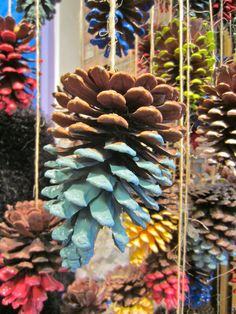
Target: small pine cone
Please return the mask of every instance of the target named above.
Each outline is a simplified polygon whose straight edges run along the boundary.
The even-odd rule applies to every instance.
[[[128,245],[131,249],[130,260],[131,263],[137,266],[141,265],[145,259],[151,252],[158,253],[160,250],[165,252],[169,249],[177,229],[178,223],[177,205],[176,198],[176,194],[167,190],[158,199],[160,210],[157,212],[151,209],[147,209],[141,204],[143,208],[148,211],[151,217],[151,221],[147,225],[145,229],[132,223],[131,219],[128,217],[126,218],[125,223],[126,230],[130,240]]]
[[[111,228],[115,244],[122,252],[125,248],[129,239],[120,220],[121,213],[125,212],[132,220],[136,224],[145,228],[146,224],[150,219],[150,215],[141,208],[135,199],[140,198],[147,208],[158,209],[158,202],[154,199],[161,194],[161,189],[172,185],[172,171],[175,167],[174,161],[170,157],[176,157],[175,153],[165,147],[165,142],[175,143],[183,137],[183,130],[172,123],[183,116],[186,106],[178,101],[178,92],[172,87],[150,74],[144,74],[136,78],[122,72],[111,72],[100,66],[96,66],[87,71],[79,69],[62,77],[63,90],[54,94],[59,104],[51,119],[59,125],[49,130],[55,138],[64,139],[55,145],[45,147],[50,152],[60,156],[57,161],[46,163],[51,169],[46,172],[45,176],[51,179],[52,186],[45,188],[42,192],[44,196],[53,199],[46,204],[48,210],[53,214],[65,218],[65,223],[53,233],[53,238],[65,242],[65,248],[60,252],[63,259],[63,266],[75,269],[88,263],[94,252],[94,244],[99,230],[104,226]]]
[[[185,313],[188,314],[214,314],[216,313],[214,307],[210,304],[212,303],[209,303],[197,309],[187,309]]]
[[[219,184],[199,186],[194,186],[190,192],[193,203],[193,209],[191,213],[192,223],[201,237],[203,239],[213,247],[210,249],[211,253],[216,256],[222,252],[227,251],[225,252],[232,253],[236,248],[235,242],[236,240],[236,216],[235,212],[236,204],[236,186],[225,182]]]
[[[15,20],[9,16],[5,18],[0,17],[0,27],[1,31],[0,36],[0,71],[1,75],[0,80],[0,110],[5,110],[10,116],[18,108],[26,108],[31,105],[36,82],[32,75],[32,71],[29,65],[30,60],[25,59],[25,54],[35,51],[35,47],[30,44],[31,39],[35,37],[35,32],[33,26],[24,21],[23,21],[17,25]]]
[[[236,85],[235,81],[236,75],[236,61],[228,65],[224,65],[218,69],[216,80],[214,86],[207,86],[205,87],[208,97],[203,99],[198,109],[198,118],[203,124],[198,128],[197,133],[201,136],[199,141],[203,143],[203,154],[209,157],[209,161],[213,164],[223,164],[221,165],[236,168],[236,150],[235,146],[236,140],[236,129],[235,125],[236,117],[236,112],[235,108],[236,104]]]
[[[223,3],[223,14],[224,20],[228,22],[232,20],[232,19],[236,14],[236,1],[234,0],[224,0]],[[219,19],[221,15],[221,0],[214,0],[213,3],[213,14],[215,15],[216,19]]]
[[[157,305],[161,305],[164,303],[168,311],[177,307],[177,301],[178,279],[178,271],[176,257],[170,255],[165,253],[160,253],[157,255],[153,254],[148,257],[146,264],[143,270],[145,274],[144,280],[146,283],[147,288],[151,289],[153,297]],[[183,303],[185,299],[185,293],[187,293],[189,289],[188,286],[188,281],[186,275],[180,272],[181,288],[182,291],[182,281],[184,285],[184,289],[183,294],[181,290],[180,298]]]
[[[73,282],[67,289],[66,293],[63,295],[62,299],[61,314],[98,314],[103,313],[106,309],[106,301],[105,286],[100,284],[94,280],[87,278],[82,279],[78,279]]]
[[[119,266],[112,271],[112,272],[107,275],[106,281],[107,293],[110,298],[111,302],[117,306],[127,308],[131,308],[139,304],[140,300],[148,296],[148,292],[143,279],[143,275],[139,268],[130,265],[123,267]]]
[[[213,69],[214,59],[212,56],[212,52],[214,48],[214,39],[209,30],[209,23],[201,19],[191,18],[190,22],[191,42],[191,63],[190,65],[191,69],[190,92],[191,101],[194,105],[204,94],[203,86],[210,82]],[[154,59],[154,74],[163,78],[169,83],[179,87],[179,75],[180,71],[179,66],[179,43],[178,39],[179,25],[179,21],[175,18],[168,26],[164,26],[160,30],[156,32],[155,37],[156,50],[157,52]],[[184,36],[184,45],[186,45],[186,36]],[[185,26],[184,28],[186,33],[187,26]],[[183,70],[187,71],[186,66]]]
[[[35,0],[17,0],[17,11],[24,14],[24,18],[28,21],[33,24],[36,24],[36,13]],[[60,2],[62,0],[39,0],[40,24],[45,24],[46,20],[51,20],[56,12],[55,7],[56,3]]]
[[[126,0],[125,2],[118,0],[116,3],[116,54],[121,57],[123,54],[127,56],[129,49],[134,49],[135,34],[141,37],[145,35],[145,29],[143,25],[149,18],[149,10],[154,4],[154,0],[148,0],[144,1],[140,0]],[[105,49],[105,57],[109,57],[111,46],[111,41],[107,22],[109,18],[110,7],[109,2],[97,0],[85,0],[85,4],[90,10],[85,19],[89,22],[88,32],[96,37],[91,40],[91,43],[101,49]]]
[[[43,303],[47,298],[47,291],[62,291],[63,285],[54,279],[51,275],[59,270],[60,267],[59,246],[56,242],[51,240],[51,233],[53,229],[59,222],[58,218],[54,218],[43,209],[43,203],[40,199],[36,208],[34,201],[28,202],[18,202],[15,207],[9,206],[5,213],[3,222],[0,223],[0,233],[1,237],[0,244],[0,252],[2,260],[0,268],[0,279],[3,283],[0,287],[0,295],[3,296],[2,304],[5,305],[11,304],[15,308],[21,307],[21,312],[40,313],[43,307]],[[18,290],[23,292],[19,294]],[[34,308],[35,312],[31,309]]]
[[[190,0],[190,14],[194,15],[200,18],[204,18],[204,19],[209,17],[209,0],[197,0],[199,1]]]

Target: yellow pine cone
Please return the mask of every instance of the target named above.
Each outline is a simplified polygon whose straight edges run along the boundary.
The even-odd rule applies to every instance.
[[[139,303],[131,307],[125,307],[114,304],[111,305],[112,313],[115,314],[150,314],[154,312],[154,308],[153,303],[152,301],[145,297],[141,299],[140,299]]]
[[[178,216],[167,209],[157,212],[150,213],[151,219],[150,223],[148,223],[146,229],[145,229],[132,223],[131,219],[127,215],[125,218],[125,225],[127,233],[130,239],[128,246],[130,247],[130,262],[137,266],[141,265],[145,258],[152,252],[157,253],[160,251],[167,251],[169,243],[173,240],[173,233],[177,230]],[[148,209],[144,208],[146,211]]]

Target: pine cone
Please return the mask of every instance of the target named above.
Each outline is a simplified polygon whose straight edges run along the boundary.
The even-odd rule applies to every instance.
[[[178,269],[177,264],[176,257],[170,253],[160,253],[156,255],[154,253],[148,257],[144,270],[145,275],[144,280],[146,283],[147,288],[152,289],[153,298],[158,306],[164,303],[168,311],[177,307],[177,300],[178,278]],[[184,302],[185,294],[188,290],[188,281],[185,274],[180,272],[181,283],[184,282],[184,293],[180,295],[181,301]],[[182,283],[181,288],[182,290]]]
[[[191,44],[191,59],[190,63],[191,67],[190,72],[191,77],[190,86],[191,94],[190,92],[191,101],[194,105],[204,94],[203,86],[210,82],[213,69],[214,59],[212,56],[212,52],[214,49],[214,37],[209,30],[209,23],[201,19],[191,18],[190,22]],[[179,25],[179,20],[175,19],[167,25],[161,28],[155,35],[155,49],[157,52],[154,59],[154,74],[166,79],[167,82],[175,86],[179,86],[179,77],[180,73],[179,64],[179,43],[178,39]],[[184,27],[185,36],[184,34],[184,47],[186,47],[186,24]],[[183,70],[187,71],[187,66],[185,66]],[[184,64],[186,64],[186,60],[184,60]],[[185,52],[183,57],[186,57]],[[186,86],[183,87],[186,91]]]
[[[147,225],[146,229],[139,226],[134,225],[128,216],[125,222],[126,231],[130,239],[128,246],[131,248],[130,262],[133,264],[138,266],[142,264],[145,258],[152,252],[157,253],[161,250],[166,252],[170,247],[170,243],[172,242],[174,233],[177,230],[178,220],[176,201],[176,194],[172,192],[168,190],[158,198],[158,202],[161,209],[157,212],[151,209],[146,209],[149,213],[151,217],[151,221]],[[145,209],[143,204],[140,205]]]
[[[143,280],[143,275],[138,267],[131,266],[127,266],[123,267],[119,266],[113,270],[115,271],[108,274],[106,280],[107,292],[113,305],[113,310],[117,313],[126,313],[129,309],[129,313],[132,314],[139,313],[137,311],[138,307],[143,305],[143,313],[153,313],[151,312],[145,312],[149,307],[153,308],[150,302],[148,302],[148,293],[147,289]]]
[[[215,314],[215,310],[213,306],[212,307],[211,303],[209,303],[197,309],[190,309],[186,310],[186,314]]]
[[[209,4],[209,0],[197,0],[199,1],[190,0],[190,9],[191,13],[200,18],[204,18],[204,19],[209,17],[209,9],[210,11]]]
[[[234,0],[224,0],[223,3],[223,14],[224,20],[229,21],[231,21],[234,16],[235,16],[236,12],[236,1]],[[213,3],[213,13],[216,17],[218,20],[221,15],[221,1],[219,0],[214,0]]]
[[[106,303],[105,286],[99,285],[96,281],[86,278],[83,279],[78,279],[71,284],[67,289],[66,293],[63,296],[63,303],[61,309],[61,313],[70,314],[96,314],[103,313],[106,309]]]
[[[235,147],[236,139],[236,132],[235,121],[236,113],[235,109],[236,101],[236,85],[235,81],[236,73],[236,62],[223,66],[218,69],[216,81],[214,86],[205,87],[208,97],[202,100],[198,110],[199,118],[203,123],[197,130],[198,134],[202,136],[200,141],[207,144],[207,148],[203,147],[204,154],[210,157],[210,163],[220,163],[226,166],[235,167],[236,165],[236,151]]]
[[[19,201],[33,198],[34,176],[35,134],[35,111],[31,109],[17,109],[13,116],[8,115],[4,111],[0,112],[0,208],[4,208],[8,204],[12,205]],[[49,154],[43,150],[43,146],[53,142],[51,135],[47,133],[47,125],[44,119],[41,119],[40,140],[40,175],[39,177],[40,189],[48,185],[48,180],[44,176],[44,163],[49,160]]]
[[[46,205],[50,212],[66,219],[65,223],[53,233],[54,238],[61,241],[65,241],[65,248],[60,252],[64,260],[63,266],[75,269],[88,262],[93,254],[95,240],[101,227],[106,226],[112,229],[115,244],[121,251],[125,249],[128,239],[120,220],[120,215],[123,210],[137,225],[145,227],[150,218],[149,214],[143,210],[134,199],[140,198],[147,208],[159,209],[154,197],[161,195],[161,188],[173,185],[171,169],[175,169],[175,163],[168,157],[177,156],[163,146],[166,141],[175,142],[182,138],[182,130],[170,122],[180,119],[183,114],[185,106],[177,101],[178,94],[175,89],[149,74],[144,74],[137,79],[123,72],[111,72],[102,67],[97,66],[86,72],[78,68],[74,74],[66,74],[62,79],[64,91],[56,92],[55,96],[60,105],[52,118],[59,126],[49,130],[55,137],[63,139],[63,143],[46,147],[48,151],[62,156],[57,161],[46,164],[53,169],[46,172],[46,177],[50,178],[53,185],[44,189],[42,194],[52,199]]]
[[[15,207],[9,206],[5,214],[5,219],[0,225],[0,233],[1,237],[0,244],[0,252],[2,260],[0,268],[0,280],[3,282],[0,287],[0,294],[3,298],[1,304],[6,305],[11,304],[14,309],[21,307],[22,313],[40,313],[43,307],[43,303],[47,298],[47,291],[61,291],[64,285],[52,278],[51,274],[59,270],[60,265],[59,246],[56,242],[51,240],[50,234],[53,229],[59,222],[58,218],[54,218],[43,209],[43,202],[38,200],[38,207],[35,207],[34,201],[29,202],[18,202]]]
[[[0,17],[0,71],[1,75],[0,80],[0,110],[5,110],[10,116],[18,108],[25,108],[30,106],[31,104],[36,83],[35,79],[32,76],[32,71],[29,65],[30,60],[25,58],[25,54],[35,51],[35,47],[30,44],[31,39],[35,36],[34,28],[29,24],[24,21],[17,25],[15,21],[12,17],[9,16],[5,18]]]
[[[35,0],[17,0],[17,11],[21,13],[23,12],[24,14],[24,18],[31,23],[34,24],[36,23],[36,13]],[[40,16],[40,22],[41,24],[45,24],[46,20],[51,20],[56,12],[55,7],[56,3],[60,2],[62,0],[40,0],[39,8]]]
[[[228,254],[232,253],[235,249],[236,231],[235,232],[236,217],[234,210],[236,206],[236,200],[235,185],[224,182],[213,185],[209,184],[202,186],[194,186],[190,192],[193,203],[193,209],[191,215],[193,225],[199,235],[199,240],[196,236],[192,237],[192,245],[193,255],[192,257],[195,262],[197,267],[202,268],[207,266],[210,269],[215,269],[218,263],[225,263],[228,258]]]
[[[148,0],[144,1],[140,0],[126,0],[125,2],[121,0],[117,0],[116,3],[116,54],[121,57],[123,54],[127,56],[129,49],[134,49],[135,35],[142,36],[146,34],[143,25],[149,18],[149,9],[154,5],[154,0]],[[85,0],[86,5],[90,10],[85,19],[89,22],[88,32],[95,36],[95,38],[91,40],[91,43],[101,49],[105,49],[104,57],[108,57],[110,53],[110,48],[111,40],[109,34],[108,23],[110,7],[109,2],[97,0]]]

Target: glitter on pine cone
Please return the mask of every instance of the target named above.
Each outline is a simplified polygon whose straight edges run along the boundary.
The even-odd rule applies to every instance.
[[[107,275],[106,282],[107,290],[107,294],[110,298],[112,305],[111,307],[116,314],[123,314],[128,313],[132,314],[141,313],[147,314],[153,312],[153,305],[151,301],[149,301],[149,295],[148,290],[145,286],[145,282],[143,280],[143,275],[139,268],[134,266],[129,265],[124,267],[119,266]]]
[[[163,195],[158,198],[158,203],[161,209],[157,212],[151,209],[146,209],[149,213],[151,217],[151,221],[147,225],[146,229],[143,228],[132,223],[131,219],[129,217],[125,220],[125,224],[126,230],[130,240],[128,245],[130,248],[130,260],[131,264],[138,266],[142,264],[147,257],[151,252],[156,253],[160,251],[166,251],[170,249],[170,245],[173,239],[173,236],[176,232],[178,225],[177,202],[176,198],[176,194],[171,192],[170,190],[166,190]]]
[[[63,296],[62,299],[61,314],[99,314],[104,313],[107,307],[106,302],[107,295],[105,291],[105,284],[100,284],[94,280],[89,278],[81,278],[83,279],[78,279],[73,282],[70,286],[68,286],[67,290]]]
[[[209,29],[209,23],[202,19],[192,18],[190,20],[191,45],[190,68],[190,99],[193,106],[204,94],[203,86],[211,81],[211,78],[213,70],[213,65],[215,61],[212,56],[212,52],[214,49],[214,36]],[[161,29],[155,33],[155,47],[156,53],[154,59],[153,73],[163,78],[169,83],[179,87],[179,75],[180,71],[179,66],[179,43],[178,39],[179,25],[179,21],[175,19],[166,26],[161,27]],[[185,23],[184,26],[184,43],[183,53],[186,49],[186,32],[187,28]],[[186,81],[187,65],[184,68],[184,88],[186,91]],[[187,96],[187,92],[185,92],[185,96]]]
[[[42,190],[43,195],[52,199],[46,203],[46,207],[52,214],[66,219],[64,224],[53,232],[53,238],[64,242],[64,248],[61,252],[64,267],[74,269],[88,263],[94,252],[94,245],[99,229],[105,226],[111,228],[114,242],[121,251],[125,249],[128,239],[120,218],[123,211],[130,217],[134,223],[145,228],[146,222],[150,222],[150,215],[134,200],[140,198],[147,208],[158,210],[159,206],[154,198],[161,195],[162,189],[172,185],[172,170],[176,167],[172,158],[176,156],[176,152],[169,150],[165,147],[165,142],[177,143],[182,137],[183,130],[172,122],[181,118],[185,110],[185,105],[178,101],[178,92],[172,87],[150,74],[144,74],[137,78],[123,72],[111,72],[100,66],[92,67],[88,72],[77,68],[75,73],[68,73],[62,77],[63,90],[54,94],[59,104],[51,119],[59,125],[49,130],[56,138],[64,139],[62,144],[45,146],[45,150],[60,156],[55,162],[48,162],[47,166],[51,168],[45,175],[49,178],[52,185]]]
[[[14,309],[20,308],[20,313],[25,314],[40,313],[43,307],[43,303],[47,298],[47,291],[63,291],[63,285],[52,277],[52,274],[59,271],[61,261],[59,254],[60,247],[56,242],[51,240],[51,233],[54,227],[59,223],[59,219],[52,216],[43,209],[43,201],[39,200],[37,208],[34,201],[18,202],[15,207],[9,206],[4,215],[4,220],[0,224],[0,233],[1,237],[0,244],[0,252],[2,260],[0,267],[0,278],[1,282],[0,291],[0,295],[3,297],[2,304],[7,305],[11,304]]]
[[[33,26],[24,21],[20,22],[17,26],[15,20],[9,16],[5,18],[0,17],[0,74],[1,72],[0,80],[0,110],[4,110],[11,116],[17,108],[26,108],[31,105],[36,82],[33,76],[33,70],[31,69],[29,64],[32,60],[27,59],[24,55],[35,51],[35,46],[30,44],[30,41],[34,38],[35,34]]]
[[[151,289],[153,298],[157,305],[165,305],[166,309],[169,311],[177,308],[178,273],[177,261],[175,256],[173,256],[171,252],[167,253],[161,252],[157,254],[152,254],[147,258],[146,263],[143,268],[144,276],[145,274],[144,280],[148,289]],[[186,294],[189,291],[188,280],[185,274],[184,275],[180,270],[179,275],[180,275],[181,289],[180,298],[181,302],[185,302]],[[184,287],[184,291],[182,291],[182,287]]]
[[[55,8],[56,4],[57,3],[61,1],[62,0],[39,0],[39,4],[40,22],[41,24],[45,24],[46,20],[51,20],[54,16],[56,12]],[[33,24],[36,24],[36,13],[35,0],[17,0],[17,11],[24,14],[24,18],[28,21]]]
[[[236,222],[235,208],[236,206],[236,198],[235,185],[225,182],[205,185],[203,186],[195,186],[191,189],[190,194],[193,208],[190,214],[190,218],[192,219],[192,224],[200,238],[195,235],[192,244],[193,254],[192,258],[195,262],[195,265],[199,268],[207,267],[210,269],[215,269],[218,264],[227,262],[228,254],[233,254],[236,248],[235,244],[236,236],[235,226]]]
[[[148,0],[144,1],[138,0],[126,0],[125,2],[121,0],[116,0],[116,10],[115,14],[116,20],[116,54],[120,57],[128,54],[129,49],[134,49],[135,38],[135,34],[141,37],[145,35],[145,30],[144,25],[150,17],[149,11],[154,4],[154,0]],[[96,36],[91,41],[91,43],[101,49],[105,49],[104,57],[108,57],[110,53],[110,47],[111,39],[109,35],[108,25],[107,20],[108,22],[110,7],[109,2],[97,0],[85,0],[86,5],[90,10],[85,19],[89,22],[88,32]]]
[[[232,167],[236,168],[236,129],[235,125],[236,117],[236,61],[228,65],[224,65],[218,69],[216,79],[214,86],[210,86],[204,87],[208,97],[202,100],[198,109],[198,118],[203,124],[198,128],[197,133],[202,137],[198,140],[204,144],[202,148],[203,154],[209,157],[209,161],[213,164],[221,164],[224,166]]]
[[[234,0],[224,0],[223,3],[223,17],[227,22],[231,21],[236,14],[236,1]],[[213,3],[213,13],[217,19],[219,19],[221,15],[221,0],[214,0]]]

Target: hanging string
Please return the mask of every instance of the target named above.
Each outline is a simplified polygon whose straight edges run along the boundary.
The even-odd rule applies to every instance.
[[[223,45],[224,47],[224,43],[223,28],[224,30],[223,21],[224,23],[223,18],[224,2],[224,0],[221,0],[220,5],[220,67],[223,63],[223,58],[224,50]]]
[[[84,1],[80,1],[80,5],[79,22],[79,32],[80,48],[80,67],[83,68],[84,64]]]
[[[214,32],[214,27],[213,12],[213,4],[212,0],[209,0],[209,4],[210,20],[210,26],[213,37],[214,35],[215,37]],[[214,60],[216,59],[215,56],[215,52],[213,49],[212,56],[213,54],[213,58]],[[215,67],[215,63],[214,61],[213,70]],[[213,76],[212,79],[213,81]]]
[[[186,57],[187,66],[186,81],[186,90],[187,94],[186,99],[186,143],[185,148],[186,146],[185,154],[186,164],[185,185],[184,206],[183,221],[184,219],[183,226],[183,254],[182,269],[183,275],[185,272],[186,264],[187,242],[188,215],[189,209],[189,189],[190,179],[191,161],[190,136],[191,132],[190,117],[190,72],[191,63],[190,62],[190,46],[191,42],[190,27],[190,7],[189,0],[186,0],[186,22],[187,26],[186,35],[187,48]],[[184,314],[184,303],[182,301],[181,314]],[[184,280],[182,280],[182,293],[184,296]]]
[[[155,51],[155,47],[154,24],[155,7],[153,6],[150,13],[150,73],[153,73],[153,63]]]
[[[134,64],[135,68],[134,69],[134,73],[135,77],[137,76],[138,72],[138,58],[139,60],[138,52],[139,46],[138,48],[139,42],[138,37],[139,36],[135,35],[135,48],[134,59],[135,57]]]
[[[109,35],[111,40],[110,53],[110,67],[111,71],[114,71],[115,69],[116,48],[116,30],[115,26],[116,22],[116,15],[115,17],[116,11],[116,0],[110,0],[109,3],[110,3],[109,22]]]
[[[36,206],[38,205],[39,195],[39,174],[40,142],[40,11],[39,7],[40,3],[39,0],[35,0],[35,4],[36,24],[36,120],[35,133],[36,131],[35,140],[35,200]]]
[[[183,188],[184,166],[184,146],[183,139],[181,139],[180,144],[180,153],[179,174],[180,178],[179,179],[179,213],[178,236],[178,271],[177,294],[177,314],[179,314],[181,309],[180,306],[180,299],[181,277],[181,266],[182,254],[183,232]],[[184,11],[183,0],[179,0],[179,65],[180,71],[179,75],[180,79],[180,101],[183,102],[184,98],[184,88],[183,65],[183,17]],[[180,126],[183,126],[183,119],[180,120]]]
[[[11,16],[12,14],[12,0],[8,0],[8,16]]]
[[[169,9],[169,22],[171,22],[173,18],[173,0],[170,0],[169,6],[168,11]]]

